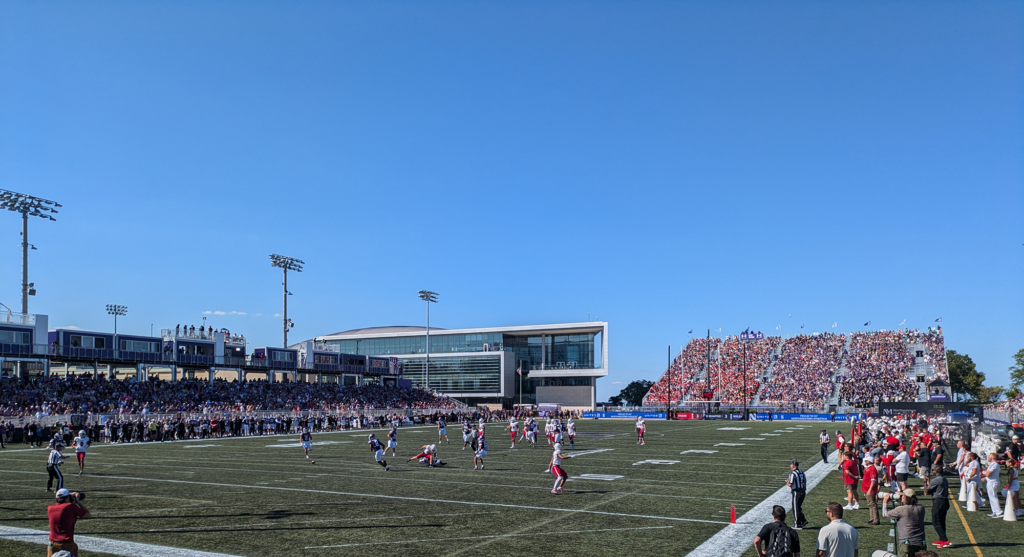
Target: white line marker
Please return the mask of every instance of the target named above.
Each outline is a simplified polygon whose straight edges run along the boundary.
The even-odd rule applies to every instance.
[[[186,449],[197,448],[202,448],[211,447],[222,446],[218,444],[204,444],[202,445],[186,445],[182,447]]]
[[[672,528],[672,526],[659,526],[657,527],[644,527],[622,528],[591,530],[563,531],[565,532],[538,532],[514,534],[508,534],[485,536],[457,537],[450,538],[428,539],[406,540],[350,544],[315,546],[308,546],[303,549],[314,549],[347,547],[388,544],[402,544],[446,541],[467,540],[529,536],[552,535],[577,534],[604,532],[612,532],[636,530],[644,530]]]
[[[642,461],[633,463],[633,466],[641,465],[646,464],[665,465],[669,465],[681,462],[677,460],[657,460],[649,459]]]
[[[286,443],[265,445],[266,448],[298,448],[303,447],[299,441],[294,443]],[[352,441],[320,441],[311,443],[312,446],[321,446],[339,444],[352,443]]]
[[[757,533],[765,521],[765,517],[770,515],[771,508],[776,504],[785,507],[792,501],[789,487],[784,486],[763,501],[753,507],[737,519],[737,523],[728,525],[688,554],[687,557],[738,557],[748,549],[747,544]],[[806,472],[807,486],[806,491],[810,491],[834,470],[834,465],[820,462]],[[832,453],[838,459],[838,450]]]
[[[714,450],[688,450],[680,452],[681,455],[688,454],[714,454],[720,451]]]
[[[244,489],[255,489],[336,495],[422,502],[454,504],[549,511],[573,514],[574,513],[674,521],[725,524],[721,521],[686,518],[611,512],[582,509],[560,508],[498,503],[427,498],[378,494],[366,494],[327,490],[308,489],[254,484],[244,485],[226,483],[120,476],[111,476],[103,476],[104,479],[128,480],[148,482],[195,485]],[[42,475],[46,473],[17,470],[0,470],[0,472],[21,474]]]
[[[759,438],[740,438],[740,440],[757,441],[765,440],[765,438],[761,437]]]
[[[745,446],[745,443],[718,443],[713,446]]]
[[[723,431],[739,431],[751,429],[748,427],[721,427],[716,429]]]
[[[90,536],[76,535],[75,540],[81,550],[130,557],[136,557],[142,555],[157,555],[169,557],[239,557],[227,554],[177,548],[165,546],[100,538]],[[0,526],[0,539],[6,539],[46,545],[49,543],[49,532],[37,530],[4,526]]]
[[[768,436],[778,436],[781,434],[773,433],[763,433],[759,435]]]
[[[569,453],[572,459],[573,458],[585,455],[592,454],[607,452],[615,450],[611,448],[607,448],[603,449],[598,449]]]

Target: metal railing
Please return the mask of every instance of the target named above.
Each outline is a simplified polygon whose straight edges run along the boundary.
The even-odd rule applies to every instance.
[[[1,317],[0,320],[7,324],[29,326],[34,326],[36,322],[36,318],[35,314],[26,314],[9,312]]]

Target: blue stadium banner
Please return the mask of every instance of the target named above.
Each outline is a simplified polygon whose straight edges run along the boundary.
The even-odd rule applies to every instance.
[[[810,421],[831,422],[832,418],[831,414],[817,413],[772,413],[772,420],[793,421]],[[837,414],[835,416],[835,422],[845,422],[847,419],[847,414]],[[767,413],[758,413],[757,419],[765,422],[768,418]]]
[[[666,415],[664,412],[583,412],[583,418],[606,418],[635,419],[638,417],[642,417],[645,419],[665,419]]]

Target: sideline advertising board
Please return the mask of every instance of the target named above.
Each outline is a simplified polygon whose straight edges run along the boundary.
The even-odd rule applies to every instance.
[[[791,421],[808,421],[831,422],[832,418],[831,414],[808,413],[772,413],[772,420]],[[837,414],[835,416],[835,422],[847,422],[848,414]],[[763,421],[768,421],[768,413],[759,413],[756,420]]]
[[[676,412],[675,419],[680,420],[698,420],[702,419],[702,415],[700,413],[686,412]]]
[[[665,412],[583,412],[583,418],[620,419],[630,419],[634,420],[638,417],[642,417],[646,420],[651,419],[665,419],[666,415]]]

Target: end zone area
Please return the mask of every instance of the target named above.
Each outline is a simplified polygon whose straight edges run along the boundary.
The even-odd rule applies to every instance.
[[[637,445],[632,421],[579,419],[576,448],[562,465],[570,477],[561,496],[550,493],[555,477],[545,472],[551,453],[542,437],[535,449],[524,443],[511,450],[504,424],[488,423],[486,469],[474,471],[471,450],[462,451],[461,435],[451,435],[452,444],[439,444],[438,453],[448,465],[434,468],[405,460],[438,438],[434,427],[409,427],[399,430],[398,457],[386,457],[391,471],[378,467],[366,443],[369,430],[314,434],[313,465],[304,458],[296,435],[94,446],[86,460],[86,474],[78,477],[73,457],[63,466],[67,488],[86,492],[92,519],[79,521],[75,535],[247,557],[308,556],[325,554],[376,555],[383,551],[444,555],[555,553],[575,555],[635,552],[684,555],[727,526],[733,504],[739,517],[784,485],[790,459],[799,458],[805,470],[820,460],[816,424],[785,422],[648,422],[646,447]],[[45,450],[11,446],[0,453],[0,539],[0,557],[23,555],[42,547],[5,534],[3,527],[46,531],[46,506],[54,500],[46,491]]]

